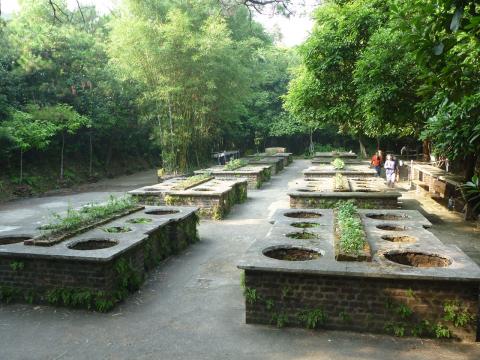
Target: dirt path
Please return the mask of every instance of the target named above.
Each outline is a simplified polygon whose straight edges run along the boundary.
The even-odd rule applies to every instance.
[[[240,272],[236,267],[236,261],[254,240],[265,237],[270,228],[268,217],[276,208],[288,206],[287,190],[289,182],[300,176],[300,171],[307,166],[307,161],[296,161],[261,190],[251,191],[247,202],[235,208],[225,221],[202,221],[200,228],[201,241],[179,256],[172,257],[151,273],[141,291],[131,296],[111,313],[101,314],[85,311],[16,304],[0,305],[0,359],[190,359],[199,360],[226,359],[270,360],[302,359],[394,359],[398,360],[427,359],[458,359],[479,360],[480,346],[437,342],[344,332],[322,331],[311,331],[299,329],[277,329],[273,327],[246,325],[244,319],[244,302],[240,285]],[[4,215],[0,214],[0,223]]]

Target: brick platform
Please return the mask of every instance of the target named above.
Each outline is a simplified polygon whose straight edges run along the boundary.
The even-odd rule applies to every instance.
[[[426,228],[432,226],[418,211],[390,210],[359,210],[369,244],[372,250],[372,262],[335,261],[333,239],[333,210],[291,209],[278,211],[272,219],[274,226],[267,237],[254,243],[237,266],[245,271],[246,323],[275,324],[279,326],[290,326],[322,328],[391,334],[398,336],[449,337],[466,341],[480,341],[478,321],[479,305],[480,268],[458,248],[444,245]],[[413,253],[444,261],[440,267],[416,267],[395,262],[388,256]],[[300,261],[280,260],[269,256],[274,251],[285,251],[292,248],[317,253],[317,258]],[[304,239],[291,237],[292,233],[307,232],[310,236]],[[296,224],[314,223],[312,227],[296,228]],[[315,219],[304,214],[318,214]]]

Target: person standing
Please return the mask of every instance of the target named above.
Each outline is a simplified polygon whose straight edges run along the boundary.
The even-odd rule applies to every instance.
[[[373,155],[371,160],[371,164],[375,169],[377,174],[375,175],[378,177],[380,177],[381,173],[382,159],[382,154],[380,150],[378,150],[376,154]]]
[[[385,162],[384,167],[386,171],[386,174],[387,186],[393,188],[395,183],[396,176],[395,167],[395,163],[392,159],[391,154],[387,155],[387,159]]]

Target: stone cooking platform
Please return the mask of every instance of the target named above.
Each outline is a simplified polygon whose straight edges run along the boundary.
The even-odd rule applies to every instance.
[[[271,158],[282,159],[285,167],[292,163],[293,159],[293,155],[294,154],[285,152],[269,153],[265,152],[263,153],[258,153],[251,155],[247,156],[250,158],[256,158],[260,157],[261,158]]]
[[[142,204],[151,205],[195,206],[199,208],[198,215],[202,218],[207,218],[220,219],[224,218],[235,204],[243,203],[247,197],[247,190],[248,184],[246,179],[238,178],[231,180],[213,179],[192,187],[185,190],[175,190],[175,186],[185,179],[177,178],[165,182],[150,186],[144,187],[128,192]]]
[[[316,152],[314,155],[314,159],[318,159],[318,160],[322,159],[326,159],[326,160],[330,159],[330,161],[336,158],[347,159],[357,159],[357,154],[352,152]]]
[[[72,237],[52,246],[26,246],[23,242],[28,236],[21,234],[0,237],[0,298],[4,301],[26,301],[30,303],[49,303],[57,305],[91,308],[101,311],[107,311],[131,292],[139,288],[147,271],[169,256],[177,253],[198,240],[196,228],[198,220],[196,215],[197,207],[148,207],[105,224],[100,227]]]
[[[359,208],[381,209],[386,208],[394,209],[398,207],[398,198],[402,196],[399,192],[390,190],[385,184],[383,179],[374,177],[370,178],[347,178],[348,189],[340,191],[335,191],[334,180],[333,176],[315,179],[299,180],[295,181],[292,189],[288,194],[290,198],[290,208],[334,208],[338,201],[353,199]]]
[[[356,165],[354,164],[346,164],[344,169],[336,170],[332,165],[328,164],[322,165],[312,166],[307,169],[303,171],[304,177],[306,179],[315,179],[325,177],[331,177],[340,174],[344,176],[360,178],[374,177],[376,175],[376,171],[365,164]]]
[[[274,324],[285,326],[310,327],[392,334],[399,336],[450,337],[470,341],[480,340],[478,328],[480,269],[471,259],[455,246],[446,246],[427,229],[431,224],[418,211],[396,210],[358,210],[372,251],[372,262],[335,261],[333,218],[333,210],[286,209],[277,211],[272,218],[273,227],[265,239],[254,242],[237,266],[245,271],[246,323]],[[469,320],[456,327],[451,319],[458,319],[460,312]],[[447,314],[447,309],[455,309]]]
[[[257,189],[261,188],[262,184],[269,181],[271,177],[272,171],[272,165],[258,165],[254,166],[250,165],[247,165],[234,170],[225,170],[223,166],[216,166],[209,168],[195,171],[194,174],[204,174],[208,173],[212,175],[217,179],[224,180],[234,180],[239,178],[243,178],[247,180],[249,189]]]
[[[334,157],[314,157],[310,160],[313,165],[324,164],[330,164],[333,160],[337,159]],[[363,164],[368,166],[370,163],[367,161],[355,158],[342,158],[342,162],[343,160],[345,164],[352,164],[359,165]]]
[[[277,174],[284,169],[284,163],[283,158],[277,157],[258,157],[253,158],[244,158],[244,160],[248,161],[249,165],[271,165],[272,167],[272,175],[276,175]]]

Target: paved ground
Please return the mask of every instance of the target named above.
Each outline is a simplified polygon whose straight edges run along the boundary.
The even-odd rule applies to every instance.
[[[264,236],[269,231],[268,215],[277,208],[288,206],[287,190],[288,182],[299,176],[301,170],[308,164],[304,161],[297,161],[260,190],[249,192],[249,200],[244,204],[236,207],[229,217],[221,222],[203,221],[200,227],[201,242],[191,247],[180,256],[172,257],[151,274],[141,292],[133,295],[109,314],[99,314],[85,311],[62,309],[45,306],[15,305],[0,305],[0,359],[234,359],[300,360],[315,359],[436,359],[463,359],[480,360],[480,346],[399,338],[343,332],[285,329],[245,324],[243,299],[240,287],[240,273],[235,266],[236,260],[253,241]],[[100,192],[92,192],[65,197],[28,200],[0,206],[0,224],[20,225],[33,223],[47,212],[47,208],[63,209],[69,201],[74,205],[105,198],[108,182]],[[473,229],[456,226],[453,214],[452,219],[442,220],[437,235],[446,242],[458,242],[460,246],[477,250]],[[120,181],[127,188],[133,184],[140,186],[153,175],[144,173],[135,184],[135,176],[127,177]],[[442,210],[433,204],[421,205],[427,211],[434,211],[430,219],[443,216]],[[411,208],[420,206],[412,193],[406,193],[407,199],[405,206]],[[117,181],[116,192],[126,190]],[[26,220],[17,219],[22,214]]]

